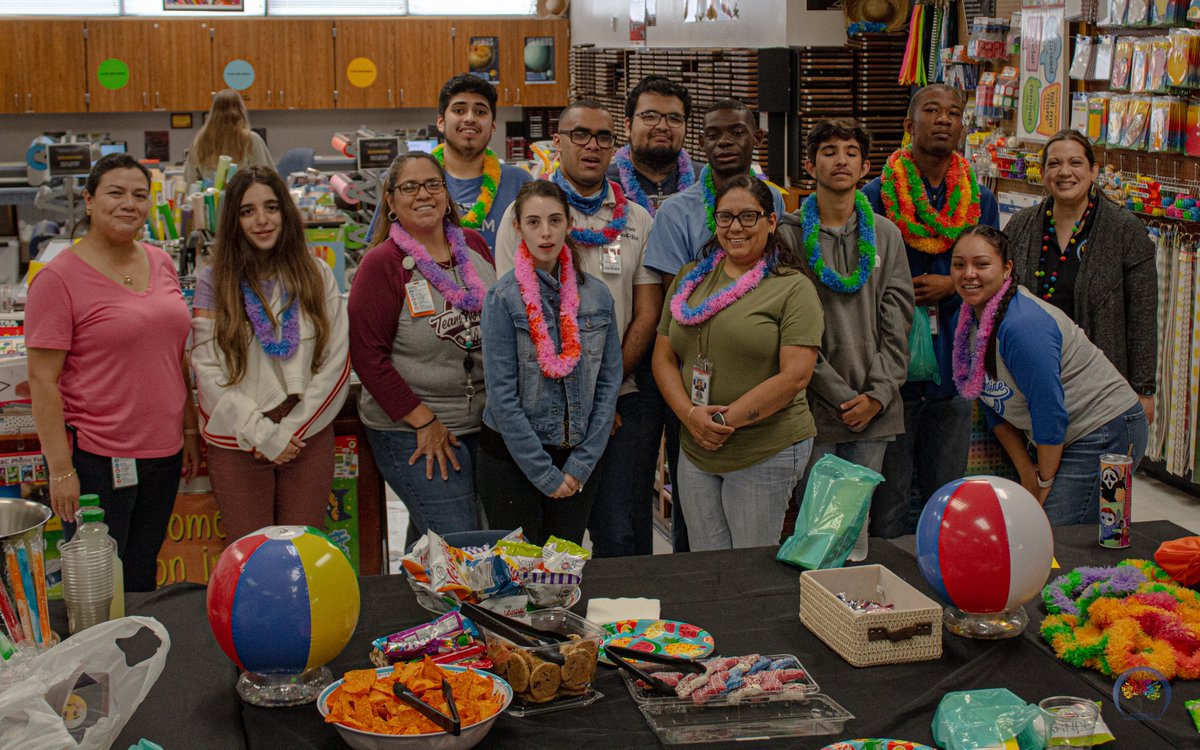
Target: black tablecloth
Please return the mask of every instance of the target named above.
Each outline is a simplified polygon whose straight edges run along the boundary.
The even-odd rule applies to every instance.
[[[660,599],[662,617],[700,625],[713,633],[719,654],[790,653],[799,657],[827,694],[855,715],[842,736],[753,743],[755,747],[819,748],[834,740],[855,737],[894,737],[932,744],[931,719],[944,693],[1004,686],[1028,702],[1063,694],[1104,700],[1103,717],[1118,739],[1109,749],[1200,748],[1200,738],[1184,708],[1184,700],[1200,697],[1200,682],[1175,682],[1168,714],[1156,721],[1128,720],[1112,704],[1112,680],[1094,671],[1075,669],[1057,660],[1036,631],[1045,611],[1037,600],[1027,606],[1032,622],[1021,638],[997,642],[975,641],[944,633],[941,660],[855,669],[817,639],[799,620],[799,571],[776,562],[773,548],[591,561],[587,564],[583,588],[585,597],[647,596]],[[269,749],[345,748],[334,729],[323,723],[314,706],[267,710],[242,704],[234,690],[238,672],[217,646],[206,621],[204,587],[184,583],[141,597],[131,596],[130,614],[155,616],[168,627],[173,643],[163,675],[113,747],[124,748],[143,736],[171,748]],[[655,748],[660,746],[615,671],[600,667],[596,685],[606,697],[588,707],[523,719],[503,715],[480,748]],[[400,575],[361,578],[362,613],[352,642],[330,666],[335,675],[367,665],[371,639],[429,620]],[[1095,526],[1055,529],[1058,574],[1081,565],[1113,564],[1124,558],[1150,558],[1161,541],[1189,535],[1184,529],[1166,521],[1135,524],[1131,550],[1107,550],[1097,546]],[[892,543],[872,538],[868,563],[881,563],[932,597],[912,555],[912,538]],[[586,612],[586,598],[576,610]]]

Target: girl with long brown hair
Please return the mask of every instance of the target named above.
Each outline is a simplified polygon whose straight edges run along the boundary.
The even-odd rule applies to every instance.
[[[349,377],[348,321],[340,291],[329,266],[311,255],[304,240],[302,219],[281,178],[271,169],[253,167],[238,171],[228,185],[221,211],[213,263],[200,271],[195,289],[192,358],[200,397],[201,433],[208,444],[209,472],[227,534],[234,538],[275,523],[321,527],[333,480],[333,421],[346,397]]]
[[[206,120],[193,141],[185,162],[184,177],[189,184],[213,178],[220,156],[227,155],[242,169],[253,166],[274,168],[274,161],[263,139],[250,129],[247,111],[240,94],[232,89],[225,89],[216,93]]]

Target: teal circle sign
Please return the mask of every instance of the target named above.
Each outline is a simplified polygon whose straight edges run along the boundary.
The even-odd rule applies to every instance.
[[[242,59],[236,59],[231,61],[224,67],[223,80],[228,87],[238,91],[244,91],[253,85],[255,74],[252,64]]]
[[[115,58],[109,58],[102,61],[97,68],[97,79],[101,86],[109,90],[119,90],[129,83],[130,73],[128,66],[123,60]]]

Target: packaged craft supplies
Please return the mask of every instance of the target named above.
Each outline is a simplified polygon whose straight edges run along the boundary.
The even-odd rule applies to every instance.
[[[474,551],[452,547],[432,530],[418,540],[413,549],[402,561],[410,582],[423,606],[439,611],[452,609],[462,602],[478,603],[489,600],[489,607],[504,613],[522,611],[528,602],[536,606],[570,605],[577,599],[584,565],[591,553],[568,541],[552,537],[543,547],[527,544],[519,528],[497,542],[494,546]]]

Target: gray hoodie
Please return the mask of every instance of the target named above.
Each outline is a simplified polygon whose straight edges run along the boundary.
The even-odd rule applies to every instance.
[[[904,244],[898,228],[885,217],[875,215],[877,265],[863,287],[855,293],[839,293],[817,281],[816,285],[826,319],[821,349],[808,390],[808,398],[818,431],[816,443],[833,443],[888,439],[904,432],[903,408],[898,389],[906,381],[909,356],[909,338],[914,309],[914,292]],[[827,265],[842,276],[854,270],[859,263],[857,217],[853,217],[845,226],[834,228],[821,227],[819,234],[820,251]],[[884,409],[860,432],[854,432],[840,420],[840,405],[864,392],[881,403]],[[785,214],[780,224],[780,236],[802,260],[808,260],[804,249],[801,211]]]

